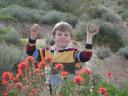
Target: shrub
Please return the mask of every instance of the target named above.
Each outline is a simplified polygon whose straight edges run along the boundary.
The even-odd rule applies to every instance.
[[[86,29],[87,24],[83,22],[79,21],[77,25],[76,24],[75,33],[75,39],[78,41],[83,41],[81,40],[85,39]]]
[[[128,11],[126,9],[125,11],[121,13],[121,16],[123,20],[128,20]]]
[[[95,11],[89,13],[89,17],[90,16],[95,19],[99,18],[100,19],[104,20],[106,22],[115,23],[119,23],[121,21],[121,17],[115,13],[110,9],[105,7],[97,7],[95,10]]]
[[[0,15],[0,20],[5,21],[11,21],[16,22],[18,20],[16,18],[10,15]]]
[[[20,40],[17,45],[22,46],[26,46],[26,45],[28,41],[28,39],[20,39]]]
[[[51,6],[45,1],[47,0],[21,0],[21,2],[17,1],[18,4],[22,6],[36,9],[42,9],[40,10],[44,9],[42,10],[47,10],[51,8]]]
[[[53,9],[56,10],[64,12],[75,13],[76,13],[76,10],[80,8],[80,1],[78,0],[54,0],[50,1],[52,0],[47,0],[52,6]]]
[[[114,50],[114,52],[118,50],[120,47],[124,45],[123,42],[121,35],[119,34],[120,28],[119,30],[119,26],[116,26],[112,24],[108,23],[102,23],[100,27],[100,30],[99,35],[98,33],[96,37],[94,37],[94,43],[97,43],[99,45],[106,45],[110,47],[113,52]]]
[[[14,28],[10,27],[5,27],[7,28],[0,29],[0,38],[1,36],[0,41],[3,42],[15,44],[17,44],[19,41],[21,37],[21,36]]]
[[[18,62],[22,59],[23,59],[24,55],[25,56],[21,50],[17,47],[12,45],[8,45],[5,43],[1,43],[0,46],[0,65],[2,70],[12,70]]]
[[[44,15],[44,11],[40,11],[35,9],[31,9],[19,6],[20,5],[11,5],[5,8],[3,8],[0,10],[0,14],[3,15],[14,17],[16,20],[28,22],[40,21],[40,20],[42,16],[43,13]]]
[[[128,58],[128,46],[127,46],[123,48],[121,48],[119,49],[119,53],[125,57],[127,60]]]
[[[101,59],[109,58],[111,55],[111,50],[109,48],[105,47],[102,47],[98,48],[98,49],[96,53],[97,56]]]
[[[54,24],[62,20],[64,20],[65,14],[59,11],[53,10],[52,10],[48,12],[42,17],[42,22],[46,24]]]
[[[65,21],[69,23],[75,28],[75,27],[78,22],[78,20],[76,16],[70,14],[66,14],[64,20]]]
[[[123,6],[123,7],[128,8],[128,7],[127,4],[128,6],[128,1],[126,0],[118,0],[118,3]]]
[[[45,0],[1,0],[0,6],[4,7],[8,7],[7,6],[15,4],[18,5],[25,7],[34,8],[35,9],[39,9],[48,10],[50,8]]]

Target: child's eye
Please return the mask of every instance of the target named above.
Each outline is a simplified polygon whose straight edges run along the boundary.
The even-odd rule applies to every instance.
[[[61,36],[63,34],[58,34],[56,35]]]
[[[68,34],[64,34],[64,36],[68,37]]]

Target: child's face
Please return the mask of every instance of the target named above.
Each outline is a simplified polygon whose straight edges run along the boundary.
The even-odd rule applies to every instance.
[[[71,37],[70,32],[64,32],[57,30],[55,36],[54,35],[55,39],[55,42],[56,46],[60,48],[64,48],[67,47],[71,40]]]

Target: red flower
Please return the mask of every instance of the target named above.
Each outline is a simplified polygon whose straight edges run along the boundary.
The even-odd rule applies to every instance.
[[[85,67],[81,69],[77,72],[77,75],[84,74],[84,73],[89,75],[93,73],[91,69],[87,67]]]
[[[56,64],[55,66],[55,70],[56,69],[60,71],[62,71],[64,67],[63,64]]]
[[[18,71],[19,69],[23,71],[23,70],[28,69],[29,65],[28,63],[29,62],[24,61],[20,62],[20,64],[18,64]]]
[[[103,95],[107,94],[107,89],[103,87],[100,87],[98,90],[99,93]]]
[[[45,68],[46,65],[44,61],[43,61],[39,62],[40,63],[36,66],[39,68]]]
[[[9,96],[9,93],[5,91],[3,94],[3,96]]]
[[[84,84],[85,80],[85,79],[80,76],[75,76],[74,79],[73,79],[76,84],[80,85]]]
[[[42,77],[44,76],[43,72],[41,72],[40,68],[36,68],[34,72],[38,74],[40,74],[41,78]]]
[[[14,85],[17,90],[22,90],[23,88],[23,84],[20,82],[16,82],[18,83],[14,83],[16,84]]]
[[[36,68],[34,72],[36,73],[40,73],[41,72],[40,68]]]
[[[112,72],[110,71],[106,73],[106,76],[111,79],[112,77]]]
[[[34,62],[34,58],[31,56],[29,56],[25,59],[29,62]]]
[[[61,71],[61,76],[66,77],[68,76],[68,72],[67,71],[63,71],[62,73]]]
[[[16,75],[16,80],[18,80],[22,75],[22,70],[20,69],[18,69],[18,73]]]
[[[38,92],[39,91],[35,88],[34,88],[30,90],[32,91],[32,93],[36,95]]]
[[[2,84],[6,84],[8,80],[15,80],[15,78],[12,72],[4,72],[2,75]]]

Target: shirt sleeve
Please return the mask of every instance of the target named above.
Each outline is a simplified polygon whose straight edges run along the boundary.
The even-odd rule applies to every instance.
[[[85,47],[86,48],[82,51],[77,51],[75,57],[76,61],[81,62],[86,62],[91,59],[92,55],[92,44],[86,44]]]

